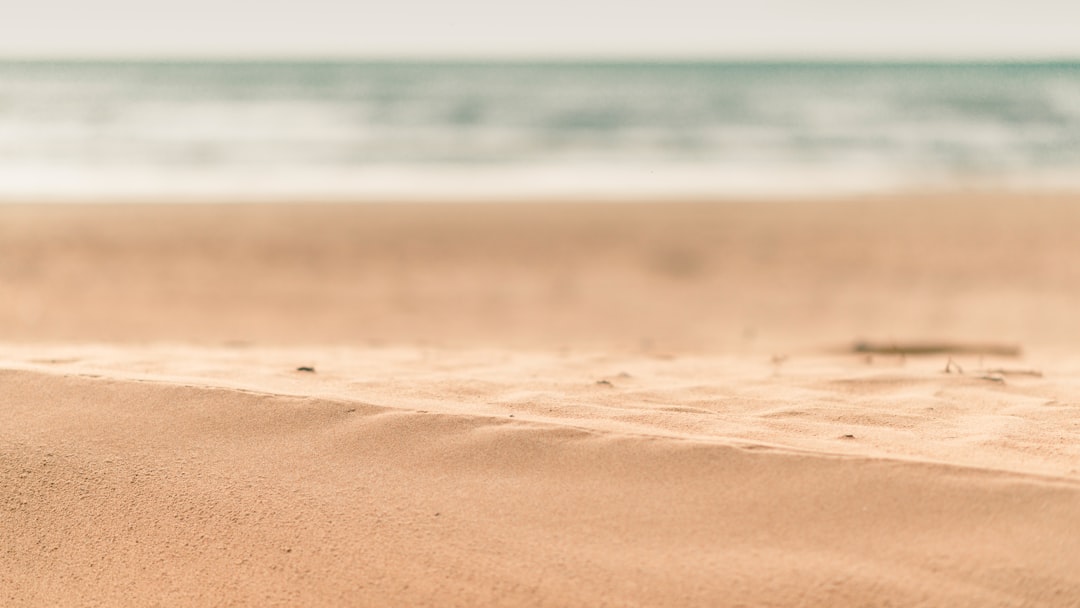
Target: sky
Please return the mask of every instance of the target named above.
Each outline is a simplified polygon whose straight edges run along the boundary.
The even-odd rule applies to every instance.
[[[370,1],[323,0],[0,0],[0,57],[190,57],[619,58],[1046,59],[1080,58],[1080,3],[1075,0],[713,0],[392,0]]]

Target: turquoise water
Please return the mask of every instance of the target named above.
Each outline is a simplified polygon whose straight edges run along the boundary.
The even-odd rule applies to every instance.
[[[374,198],[387,196],[605,194],[796,194],[954,187],[1075,187],[1080,184],[1080,63],[1028,64],[642,63],[172,63],[0,62],[0,198],[40,198],[253,196]]]

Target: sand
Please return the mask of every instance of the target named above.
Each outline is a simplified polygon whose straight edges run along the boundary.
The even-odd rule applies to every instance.
[[[1076,606],[1080,599],[1080,265],[1075,264],[1080,198],[970,195],[830,201],[677,204],[0,206],[0,605],[221,605]]]

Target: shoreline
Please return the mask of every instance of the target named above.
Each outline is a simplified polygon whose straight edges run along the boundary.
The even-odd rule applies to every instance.
[[[763,172],[740,177],[737,183],[713,183],[709,168],[659,177],[642,175],[654,171],[625,169],[598,180],[587,179],[591,171],[561,175],[496,169],[453,171],[442,175],[436,170],[395,173],[334,187],[317,186],[335,181],[311,178],[292,183],[265,182],[256,188],[252,179],[242,179],[234,184],[208,182],[195,188],[176,184],[162,190],[156,177],[146,182],[156,184],[153,188],[103,190],[67,176],[48,176],[52,182],[71,182],[71,186],[61,191],[43,190],[38,186],[0,190],[0,206],[47,205],[58,206],[167,205],[305,205],[477,205],[648,204],[782,204],[786,203],[819,204],[830,202],[871,202],[897,200],[969,200],[1080,199],[1080,180],[1065,175],[1047,178],[909,181],[904,179],[871,178],[849,182],[841,180],[796,178],[790,185],[761,187],[763,183],[779,184],[789,181],[783,173]],[[202,180],[189,176],[179,180],[186,184],[200,184]],[[144,180],[125,178],[119,181],[139,183]]]

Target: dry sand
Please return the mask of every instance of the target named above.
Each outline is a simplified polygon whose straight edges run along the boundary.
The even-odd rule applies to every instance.
[[[0,605],[262,605],[1079,606],[1080,582],[1080,199],[979,196],[830,202],[616,205],[0,206]],[[1020,352],[852,353],[857,339],[884,345],[1020,346]]]

